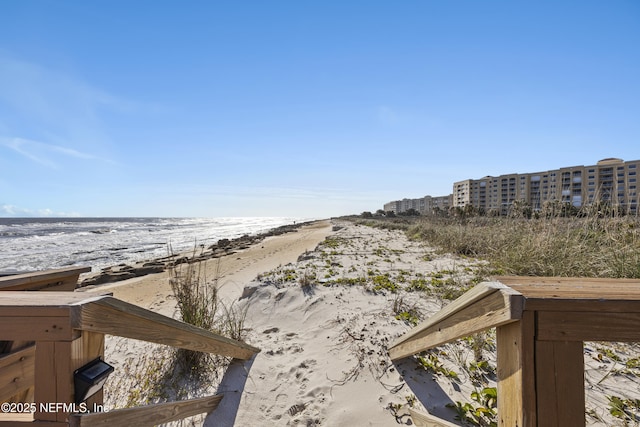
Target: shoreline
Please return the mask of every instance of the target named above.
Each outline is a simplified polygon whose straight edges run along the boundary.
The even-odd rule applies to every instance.
[[[272,230],[252,236],[243,236],[223,243],[226,249],[222,253],[217,250],[218,243],[207,248],[196,260],[202,262],[204,276],[217,280],[220,298],[232,301],[239,299],[245,286],[255,279],[258,274],[297,260],[299,255],[312,250],[332,232],[330,219],[325,219],[278,227]],[[173,317],[174,308],[172,291],[169,282],[169,272],[164,265],[161,270],[143,275],[133,276],[110,282],[82,285],[75,291],[99,294],[110,292],[115,297]],[[180,258],[186,258],[186,253],[175,255]],[[156,260],[150,260],[140,264],[152,263]]]
[[[152,258],[132,263],[125,263],[106,267],[97,272],[88,273],[80,278],[78,289],[82,288],[108,285],[164,272],[171,266],[179,265],[188,262],[206,261],[232,255],[238,251],[246,249],[261,242],[266,238],[295,232],[302,227],[309,226],[317,222],[328,221],[328,219],[296,223],[280,226],[267,231],[254,234],[245,234],[239,237],[231,239],[223,238],[205,248],[201,245],[187,252],[183,252],[157,258]]]

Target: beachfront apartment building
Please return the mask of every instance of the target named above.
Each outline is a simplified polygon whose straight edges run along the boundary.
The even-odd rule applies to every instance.
[[[406,212],[411,209],[414,209],[422,215],[430,215],[436,210],[446,211],[452,206],[452,195],[450,194],[445,196],[430,196],[428,195],[424,197],[415,199],[410,199],[406,198],[401,200],[389,202],[384,204],[384,211],[388,212],[391,211],[396,214],[400,214]]]
[[[545,202],[557,201],[570,204],[576,208],[603,203],[621,212],[633,214],[638,214],[637,178],[640,167],[640,160],[626,161],[615,158],[606,158],[591,166],[574,166],[541,172],[501,175],[496,177],[490,176],[475,180],[469,179],[453,183],[453,207],[464,207],[469,205],[486,212],[494,212],[506,215],[515,201],[521,201],[529,206],[535,211],[541,210]]]

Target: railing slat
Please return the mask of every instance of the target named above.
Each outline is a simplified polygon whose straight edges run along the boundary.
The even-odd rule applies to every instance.
[[[498,283],[485,282],[478,285],[434,315],[417,326],[398,339],[389,349],[389,353],[392,360],[397,360],[476,332],[518,320],[522,314],[522,296],[518,293],[507,287]]]
[[[39,290],[52,291],[70,291],[76,288],[79,275],[91,271],[91,267],[71,267],[67,268],[26,273],[0,277],[0,290],[5,291],[22,291],[26,290],[35,291]]]
[[[223,395],[216,395],[203,398],[192,399],[175,402],[169,402],[133,408],[121,409],[114,410],[107,412],[101,412],[82,414],[72,414],[70,417],[70,427],[89,427],[133,426],[140,427],[153,426],[159,424],[174,421],[205,412],[210,412],[216,409]]]
[[[7,401],[14,396],[33,386],[35,378],[35,344],[0,357],[0,401]]]
[[[258,353],[260,349],[239,341],[234,340],[173,319],[111,297],[104,297],[82,305],[78,329],[142,340],[190,350],[219,354],[224,356],[246,360]]]

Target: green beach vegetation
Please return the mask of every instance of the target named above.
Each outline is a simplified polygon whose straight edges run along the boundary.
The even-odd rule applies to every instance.
[[[526,217],[526,213],[516,212],[508,217],[482,216],[466,213],[462,210],[454,210],[451,215],[395,218],[377,217],[356,220],[360,223],[390,229],[403,229],[409,238],[422,241],[444,252],[481,259],[489,262],[495,274],[539,276],[622,278],[640,278],[640,218],[636,216],[605,215],[600,211],[571,211],[560,209]]]

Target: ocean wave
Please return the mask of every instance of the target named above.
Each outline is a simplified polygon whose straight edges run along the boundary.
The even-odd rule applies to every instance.
[[[0,218],[0,271],[11,269],[22,271],[30,271],[82,264],[98,269],[124,262],[134,262],[165,255],[169,244],[176,251],[185,251],[193,248],[195,244],[210,245],[223,238],[231,239],[247,234],[254,234],[302,220],[297,218],[252,217],[248,218],[226,217],[221,218],[77,218],[63,221],[46,218],[40,219],[27,218],[13,219]]]

